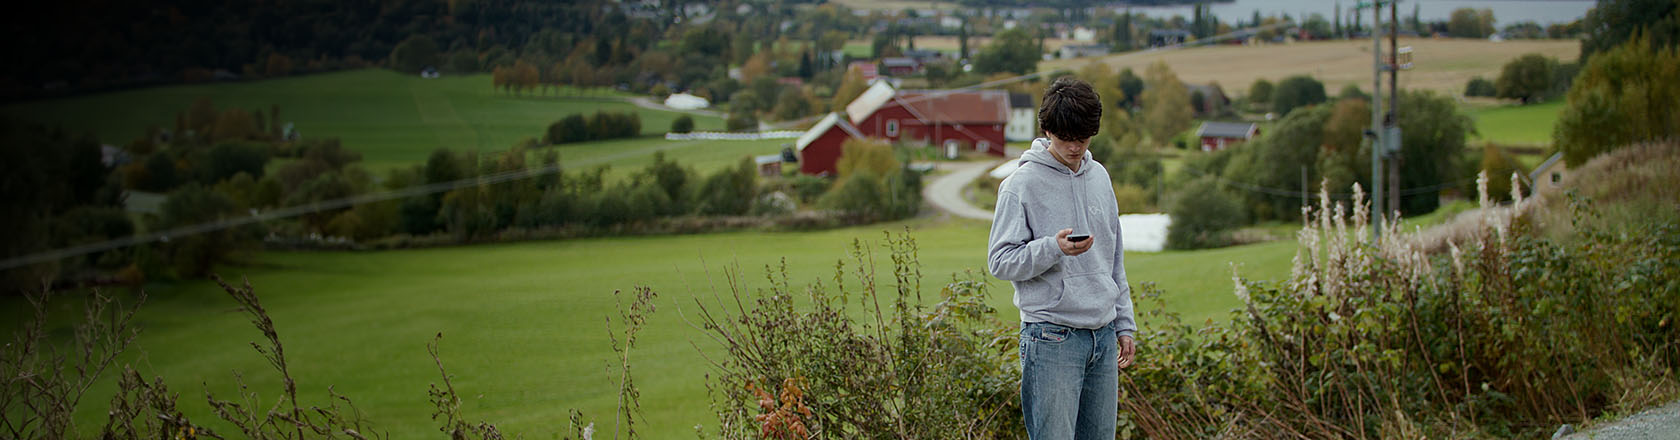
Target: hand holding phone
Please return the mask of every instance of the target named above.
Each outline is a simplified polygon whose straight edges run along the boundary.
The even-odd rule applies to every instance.
[[[1081,242],[1090,238],[1091,236],[1088,234],[1074,234],[1067,237],[1068,241],[1076,243]]]

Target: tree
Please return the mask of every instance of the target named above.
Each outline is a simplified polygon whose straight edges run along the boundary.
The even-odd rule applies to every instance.
[[[1248,93],[1247,100],[1254,105],[1266,105],[1270,103],[1273,89],[1273,84],[1264,78],[1256,79],[1251,86]]]
[[[758,120],[751,112],[738,111],[730,114],[726,121],[726,130],[733,132],[756,131],[758,127]]]
[[[1530,53],[1515,59],[1505,65],[1500,76],[1496,82],[1497,98],[1517,99],[1526,104],[1543,97],[1545,93],[1551,89],[1553,74],[1558,64],[1556,59],[1536,53]]]
[[[1168,231],[1167,247],[1174,249],[1196,249],[1223,246],[1228,243],[1227,232],[1246,223],[1245,215],[1239,203],[1221,187],[1212,176],[1196,180],[1176,194],[1169,209],[1172,223]]]
[[[777,98],[776,104],[772,110],[772,114],[779,120],[788,121],[803,117],[812,113],[814,109],[810,101],[798,87],[785,87]]]
[[[1484,9],[1478,10],[1466,7],[1455,9],[1452,13],[1448,23],[1448,31],[1453,37],[1462,38],[1486,38],[1495,32],[1494,21],[1491,9]]]
[[[258,139],[263,133],[259,128],[256,120],[251,113],[239,108],[230,108],[219,115],[209,133],[211,141],[215,142],[249,140]]]
[[[249,175],[254,179],[262,177],[269,159],[267,146],[261,143],[232,142],[219,144],[201,153],[194,159],[198,181],[209,186],[242,173]]]
[[[837,171],[840,178],[867,171],[878,178],[883,178],[899,168],[900,164],[894,154],[892,146],[884,142],[856,139],[849,139],[842,144],[842,153],[837,163]]]
[[[1468,136],[1475,129],[1474,120],[1463,114],[1461,108],[1454,98],[1423,90],[1409,90],[1401,93],[1398,105],[1399,127],[1402,131],[1400,177],[1402,189],[1413,189],[1402,194],[1400,210],[1407,216],[1433,212],[1439,205],[1439,190],[1423,190],[1420,188],[1438,188],[1446,183],[1469,177],[1461,174],[1460,160],[1467,147]]]
[[[169,241],[160,245],[162,254],[167,258],[176,275],[184,277],[204,275],[216,263],[224,261],[236,253],[260,248],[261,226],[256,224],[171,237]],[[170,194],[161,207],[157,223],[150,230],[165,230],[182,227],[205,224],[236,217],[242,214],[235,203],[231,199],[196,183],[191,183]]]
[[[839,87],[834,94],[830,107],[830,111],[844,111],[845,107],[867,90],[869,86],[865,81],[862,74],[856,67],[848,69],[843,78]]]
[[[1270,127],[1263,135],[1236,148],[1221,173],[1227,180],[1251,187],[1267,188],[1271,191],[1245,191],[1241,194],[1247,217],[1257,220],[1290,220],[1298,217],[1301,198],[1294,193],[1301,189],[1301,170],[1304,166],[1309,171],[1308,180],[1315,183],[1323,177],[1317,166],[1324,137],[1326,124],[1331,113],[1325,105],[1296,110],[1289,113]]]
[[[1190,103],[1190,96],[1188,91],[1164,62],[1156,62],[1149,67],[1145,74],[1146,87],[1142,94],[1141,103],[1144,109],[1143,122],[1156,143],[1163,143],[1190,127],[1194,115]]]
[[[1287,78],[1280,82],[1273,91],[1272,98],[1272,110],[1280,115],[1286,115],[1296,108],[1324,102],[1327,100],[1323,84],[1310,76],[1298,75]]]
[[[1360,182],[1365,188],[1370,188],[1370,149],[1364,143],[1364,131],[1370,128],[1371,122],[1369,101],[1364,98],[1354,97],[1339,100],[1331,107],[1329,117],[1325,122],[1321,144],[1318,152],[1317,165],[1319,180],[1307,182],[1310,189],[1322,180],[1336,192],[1346,191],[1353,183]]]
[[[435,41],[423,34],[413,34],[395,46],[389,57],[390,66],[396,70],[407,73],[416,73],[428,66],[434,66],[439,64],[438,59],[439,48]]]
[[[1607,51],[1635,38],[1640,33],[1650,39],[1649,47],[1654,50],[1674,47],[1680,43],[1680,9],[1673,0],[1600,0],[1582,19],[1583,27],[1588,32],[1582,41],[1579,62],[1586,64],[1595,53]]]
[[[1576,79],[1567,96],[1567,103],[1554,128],[1554,142],[1570,166],[1579,166],[1595,156],[1636,142],[1680,135],[1680,85],[1674,81],[1680,74],[1680,50],[1672,46],[1659,50],[1653,49],[1651,37],[1642,37],[1593,56]]]
[[[1035,72],[1042,53],[1041,48],[1024,29],[1018,27],[997,34],[993,41],[981,50],[975,63],[976,70],[983,74],[1006,72],[1025,74]]]
[[[1119,88],[1123,95],[1121,102],[1122,107],[1129,110],[1139,104],[1139,100],[1145,85],[1143,79],[1137,76],[1131,68],[1128,67],[1121,70],[1118,77]]]

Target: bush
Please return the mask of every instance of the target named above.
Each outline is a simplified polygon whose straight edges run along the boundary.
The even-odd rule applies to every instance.
[[[879,176],[870,171],[866,170],[841,178],[829,192],[822,197],[819,203],[823,207],[868,220],[884,218],[887,210],[886,190]]]
[[[1274,87],[1271,82],[1262,78],[1256,80],[1251,86],[1247,98],[1248,102],[1255,105],[1265,105],[1270,103],[1272,94]]]
[[[794,193],[798,198],[799,202],[803,204],[808,204],[815,201],[830,189],[830,181],[822,177],[800,174],[791,181],[790,185]]]
[[[195,173],[199,182],[206,185],[214,185],[242,172],[256,178],[262,178],[269,159],[266,145],[257,143],[231,142],[216,145],[200,154],[194,160]]]
[[[569,115],[549,125],[542,139],[542,143],[552,145],[565,143],[584,142],[636,137],[640,135],[641,125],[639,115],[634,112],[615,112],[599,111],[588,117],[576,114]]]
[[[755,164],[751,157],[745,157],[734,167],[722,169],[707,178],[701,189],[699,199],[700,204],[699,213],[707,215],[743,215],[748,213],[757,195],[756,179],[757,175]]]
[[[922,306],[920,269],[915,242],[906,235],[886,237],[893,267],[893,289],[878,291],[869,248],[854,244],[852,266],[841,260],[832,280],[855,279],[838,288],[821,281],[802,288],[789,287],[786,265],[768,270],[769,285],[756,289],[734,282],[748,277],[732,273],[728,293],[736,306],[699,304],[703,329],[723,343],[724,358],[708,375],[721,438],[850,438],[892,433],[903,438],[946,438],[959,431],[978,438],[1009,438],[1024,431],[1020,423],[1017,326],[998,319],[996,310],[987,305],[986,281],[976,273],[955,274],[930,307]],[[882,304],[860,314],[846,306],[853,301]]]
[[[1496,214],[1490,205],[1474,237],[1441,254],[1427,255],[1409,235],[1389,235],[1378,245],[1364,239],[1363,201],[1355,196],[1352,220],[1342,215],[1345,208],[1323,203],[1300,235],[1300,251],[1289,279],[1277,282],[1236,281],[1236,294],[1246,305],[1233,313],[1231,325],[1190,326],[1156,305],[1141,306],[1140,326],[1156,351],[1122,377],[1122,429],[1131,428],[1134,437],[1171,438],[1216,437],[1239,425],[1241,438],[1541,437],[1561,425],[1634,410],[1670,400],[1680,362],[1680,330],[1672,323],[1680,309],[1680,226],[1660,225],[1625,234],[1582,229],[1573,240],[1552,241],[1526,236],[1524,216]],[[1160,302],[1161,294],[1145,285],[1139,300]]]
[[[1172,220],[1168,233],[1167,247],[1174,249],[1198,249],[1228,245],[1227,232],[1246,223],[1244,211],[1236,199],[1225,192],[1212,177],[1200,179],[1181,189],[1172,199],[1168,212]]]
[[[692,116],[684,114],[673,120],[670,130],[670,132],[680,134],[692,132],[695,124]]]
[[[862,139],[849,139],[842,144],[842,153],[836,165],[838,176],[845,177],[861,172],[869,172],[878,178],[883,178],[899,168],[900,164],[895,156],[893,147],[885,142]]]
[[[1463,95],[1471,97],[1494,97],[1498,92],[1494,82],[1479,76],[1470,79]]]
[[[757,131],[758,125],[758,121],[756,117],[751,114],[751,112],[739,111],[730,114],[726,121],[726,130],[732,132]]]

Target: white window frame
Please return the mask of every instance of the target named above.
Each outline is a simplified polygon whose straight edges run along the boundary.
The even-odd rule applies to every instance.
[[[886,136],[893,137],[898,136],[900,128],[899,121],[895,119],[886,121]]]

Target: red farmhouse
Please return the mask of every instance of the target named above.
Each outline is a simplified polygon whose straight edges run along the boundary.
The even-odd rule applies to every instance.
[[[929,146],[971,148],[997,156],[1003,156],[1006,141],[1004,131],[1009,115],[1009,97],[1007,92],[999,90],[962,91],[926,90],[896,90],[884,82],[878,82],[847,106],[845,114],[831,114],[800,138],[797,146],[803,173],[817,175],[834,174],[843,142],[850,138],[871,138],[904,143],[917,143]]]

